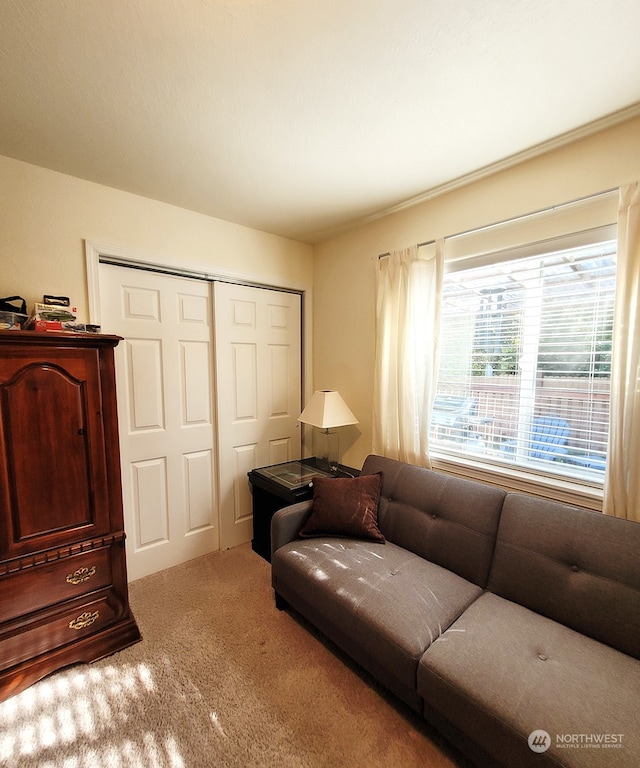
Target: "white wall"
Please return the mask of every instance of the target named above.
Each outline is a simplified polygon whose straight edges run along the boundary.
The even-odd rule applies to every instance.
[[[472,229],[572,200],[640,179],[640,118],[635,118],[423,203],[377,220],[317,246],[315,250],[314,288],[314,388],[338,389],[361,422],[358,426],[342,429],[343,463],[358,468],[371,450],[375,324],[374,289],[374,263],[378,255],[390,250]]]
[[[59,173],[0,156],[0,296],[21,295],[31,305],[45,294],[68,295],[77,307],[79,321],[89,321],[84,240],[110,244],[176,264],[203,265],[208,272],[230,273],[269,285],[305,291],[305,368],[307,372],[307,390],[311,385],[311,330],[313,263],[313,250],[310,246]]]

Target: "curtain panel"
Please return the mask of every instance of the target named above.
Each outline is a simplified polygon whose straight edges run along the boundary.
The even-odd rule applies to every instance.
[[[617,269],[612,358],[610,428],[604,500],[604,513],[640,522],[640,273],[640,182],[620,188],[618,226]]]
[[[442,242],[426,246],[414,246],[376,259],[376,342],[374,388],[373,452],[419,466],[431,467],[429,456],[429,427],[436,384],[439,323],[443,274]]]

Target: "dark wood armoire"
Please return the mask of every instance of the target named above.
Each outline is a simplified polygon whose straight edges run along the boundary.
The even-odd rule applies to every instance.
[[[78,662],[92,662],[140,640],[140,633],[129,608],[128,599],[113,350],[120,339],[114,336],[60,332],[0,331],[0,701],[10,696],[57,669]]]

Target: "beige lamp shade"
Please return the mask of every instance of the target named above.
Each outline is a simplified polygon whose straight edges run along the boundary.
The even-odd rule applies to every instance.
[[[318,390],[313,395],[297,420],[319,428],[326,429],[359,423],[357,419],[341,397],[338,391]]]

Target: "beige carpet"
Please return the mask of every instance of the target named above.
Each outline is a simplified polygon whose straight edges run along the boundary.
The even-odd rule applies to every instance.
[[[130,588],[131,605],[143,635],[143,641],[96,664],[76,666],[59,672],[0,705],[0,765],[15,768],[183,768],[269,766],[280,768],[334,768],[341,766],[376,768],[441,768],[466,765],[421,720],[398,703],[297,619],[274,608],[268,564],[245,546],[213,554],[134,582]]]

